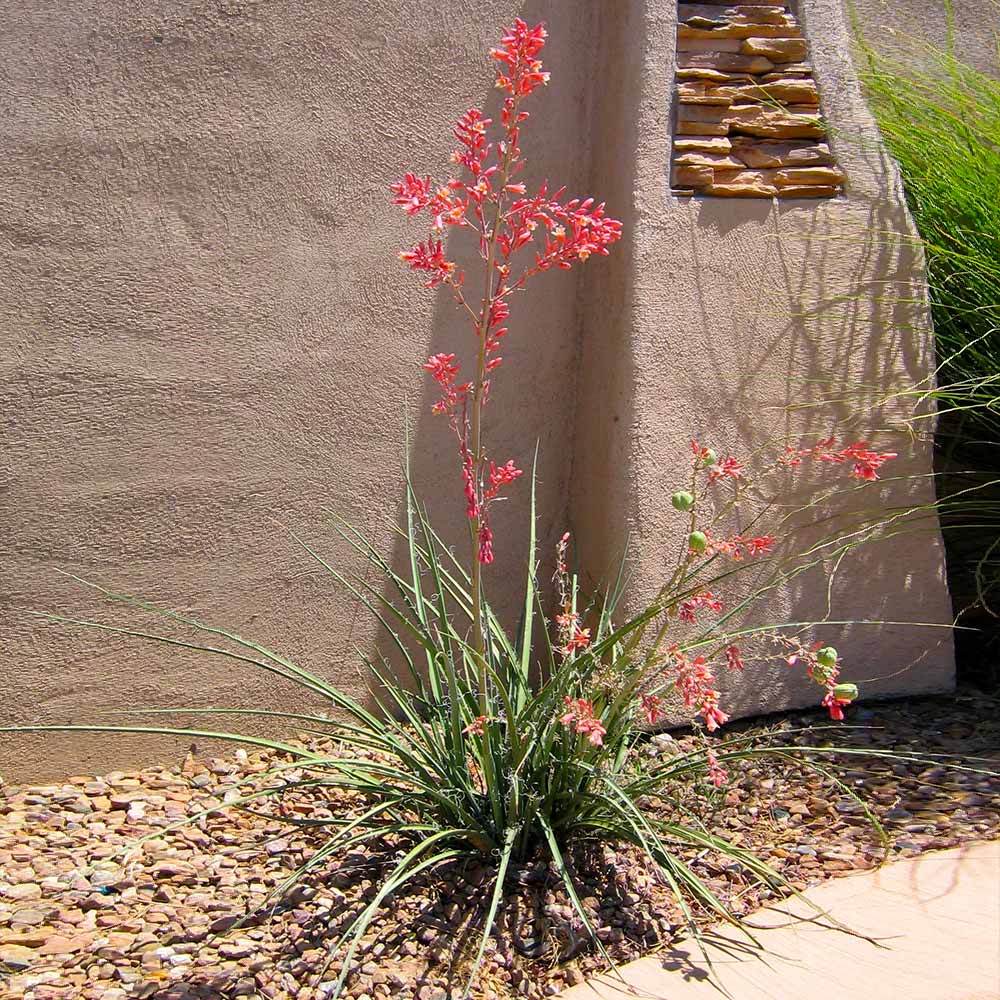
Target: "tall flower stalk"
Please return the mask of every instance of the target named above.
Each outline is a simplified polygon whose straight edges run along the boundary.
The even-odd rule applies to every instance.
[[[595,253],[607,255],[607,247],[621,237],[621,223],[604,215],[604,205],[591,198],[562,201],[563,187],[550,196],[545,183],[530,197],[524,183],[513,180],[526,164],[519,143],[522,125],[529,117],[521,102],[550,79],[538,57],[547,36],[542,23],[532,27],[519,18],[490,55],[498,64],[496,84],[505,94],[497,137],[490,139],[493,122],[478,108],[469,108],[452,130],[460,145],[451,158],[461,174],[440,185],[409,172],[392,187],[396,202],[410,215],[426,214],[430,220],[429,237],[399,255],[414,270],[427,272],[426,286],[447,285],[456,302],[468,315],[477,344],[473,381],[456,384],[460,368],[453,354],[436,354],[424,366],[443,390],[434,412],[448,415],[458,440],[467,517],[469,521],[473,647],[485,671],[482,568],[494,560],[494,541],[488,513],[501,490],[523,474],[511,459],[499,467],[489,458],[484,439],[484,412],[490,397],[492,373],[501,365],[500,347],[513,293],[522,291],[530,278],[554,266],[565,269]],[[444,254],[441,232],[448,226],[473,229],[478,236],[478,251],[482,264],[482,298],[476,306],[465,295],[465,275]],[[535,251],[532,263],[522,263],[529,248]]]

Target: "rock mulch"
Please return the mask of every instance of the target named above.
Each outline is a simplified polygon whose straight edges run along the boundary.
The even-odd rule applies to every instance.
[[[179,767],[76,777],[57,785],[5,789],[0,800],[0,995],[35,1000],[99,1000],[262,997],[274,1000],[323,998],[342,966],[326,965],[331,936],[371,895],[399,845],[338,856],[319,866],[275,908],[267,896],[322,846],[321,826],[290,826],[272,815],[230,810],[157,835],[176,822],[222,803],[238,783],[274,764],[273,755],[239,752],[231,758],[203,760],[191,753]],[[765,723],[771,739],[943,756],[941,763],[847,758],[837,771],[843,786],[799,761],[767,758],[731,770],[730,783],[718,791],[701,782],[680,788],[672,803],[648,802],[651,809],[697,808],[706,825],[770,861],[796,888],[880,864],[888,851],[846,787],[861,794],[884,824],[892,854],[904,856],[1000,835],[1000,779],[947,767],[944,760],[961,758],[996,772],[1000,759],[1000,731],[995,704],[967,695],[856,708],[848,724],[867,728],[827,728],[815,713],[787,716]],[[346,994],[358,1000],[447,998],[463,984],[490,880],[488,871],[464,865],[440,872],[392,898],[355,956]],[[548,865],[541,863],[515,870],[476,997],[550,997],[597,971],[603,965]],[[677,905],[631,848],[581,847],[572,860],[583,903],[615,961],[630,960],[685,932]],[[766,899],[725,858],[690,854],[702,877],[737,911],[747,913]],[[303,793],[283,798],[288,818],[324,819],[357,805]],[[654,736],[639,751],[651,755],[674,754],[694,737]]]

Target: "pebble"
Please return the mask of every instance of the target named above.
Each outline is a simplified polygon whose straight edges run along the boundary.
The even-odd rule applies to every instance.
[[[38,884],[32,883],[24,883],[7,887],[2,890],[3,897],[16,901],[27,901],[41,898],[42,894],[41,888]]]
[[[6,961],[11,994],[33,1000],[192,1000],[218,996],[313,1000],[328,953],[322,927],[337,928],[374,890],[368,855],[357,849],[322,868],[279,908],[260,909],[266,897],[322,844],[322,830],[289,827],[271,818],[236,812],[212,815],[185,829],[161,833],[175,819],[217,805],[239,777],[264,773],[275,758],[257,751],[219,761],[189,755],[179,767],[71,778],[61,785],[0,789],[0,961]],[[766,858],[799,888],[835,874],[850,874],[881,862],[881,846],[858,805],[822,776],[789,762],[762,760],[733,767],[724,795],[706,798],[699,780],[674,788],[684,809],[704,807],[713,831]],[[469,870],[395,895],[355,956],[345,995],[350,1000],[445,1000],[454,929],[475,915],[491,885],[487,870]],[[474,1000],[551,997],[599,972],[602,964],[550,864],[523,865],[511,874],[508,906],[517,926],[499,923],[488,950],[488,967]],[[855,759],[842,775],[888,825],[898,851],[917,852],[999,834],[1000,786],[996,779],[901,761],[859,767]],[[569,859],[580,884],[582,904],[617,961],[626,961],[668,941],[683,918],[634,848],[604,845]],[[930,699],[873,708],[873,730],[844,737],[909,752],[996,754],[1000,729],[982,703]],[[747,883],[738,865],[708,856],[698,863],[700,876],[747,911],[769,897]],[[340,818],[350,806],[329,796],[286,795],[292,816]],[[686,754],[693,746],[689,734],[660,734],[646,744],[658,754]],[[643,808],[668,811],[671,805],[650,795]],[[789,727],[820,719],[796,714]],[[327,972],[328,984],[340,973],[336,961]],[[132,851],[138,836],[159,834]]]
[[[14,909],[11,919],[11,926],[29,926],[38,925],[44,923],[47,915],[45,911],[37,909],[25,908]]]
[[[37,953],[34,949],[18,944],[0,944],[0,963],[7,965],[13,971],[17,971],[30,968],[36,959]]]

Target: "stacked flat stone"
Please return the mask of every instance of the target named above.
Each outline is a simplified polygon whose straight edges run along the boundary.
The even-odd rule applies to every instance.
[[[830,150],[806,42],[791,4],[768,0],[707,0],[699,4],[678,3],[677,56],[677,126],[673,149],[672,185],[675,194],[735,197],[823,198],[840,194],[845,178]]]

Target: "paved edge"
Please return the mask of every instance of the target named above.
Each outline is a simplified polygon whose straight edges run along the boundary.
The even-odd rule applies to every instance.
[[[722,999],[721,985],[734,1000],[797,1000],[811,996],[827,1000],[849,1000],[881,994],[886,1000],[901,995],[910,1000],[998,1000],[1000,996],[1000,841],[986,841],[894,862],[878,870],[829,880],[803,894],[816,910],[799,900],[785,901],[749,917],[764,951],[760,951],[730,927],[716,928],[705,939],[712,962],[714,982],[699,947],[689,940],[619,968],[624,983],[606,974],[561,993],[564,1000],[623,1000],[627,997],[646,997],[666,1000]],[[838,930],[831,921],[838,921],[850,931]]]

